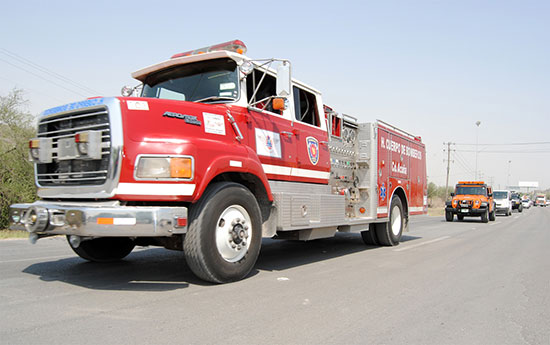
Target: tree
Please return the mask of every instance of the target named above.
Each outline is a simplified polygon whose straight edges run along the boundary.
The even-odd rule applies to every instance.
[[[6,229],[9,222],[9,206],[14,203],[31,202],[36,200],[36,190],[34,182],[34,177],[33,164],[29,162],[28,153],[28,141],[35,136],[35,132],[33,124],[34,117],[29,113],[21,109],[26,102],[23,98],[23,94],[22,90],[14,89],[6,96],[0,96],[0,216],[0,229]]]

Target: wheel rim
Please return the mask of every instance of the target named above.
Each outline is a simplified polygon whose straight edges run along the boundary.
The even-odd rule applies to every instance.
[[[402,220],[401,219],[401,211],[399,207],[396,206],[392,209],[391,214],[391,229],[394,236],[398,236],[401,231]]]
[[[246,254],[250,246],[252,238],[252,228],[251,219],[246,209],[239,205],[231,205],[224,210],[218,219],[216,226],[216,244],[218,252],[225,261],[232,262],[236,262],[242,259]]]

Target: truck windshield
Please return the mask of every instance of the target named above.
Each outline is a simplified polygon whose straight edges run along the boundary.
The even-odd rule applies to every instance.
[[[455,194],[458,195],[485,195],[486,197],[486,189],[485,187],[471,186],[458,186],[457,185]]]
[[[238,71],[236,61],[229,59],[216,59],[181,65],[155,73],[147,77],[145,81],[142,93],[142,97],[156,98],[176,100],[212,103],[234,101],[238,99],[239,95]]]
[[[494,194],[494,199],[507,199],[507,192],[501,191],[496,191],[492,194]]]

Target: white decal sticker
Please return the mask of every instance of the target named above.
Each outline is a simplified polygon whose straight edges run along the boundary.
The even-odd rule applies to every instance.
[[[148,103],[147,101],[127,101],[127,108],[130,110],[138,110],[147,111],[149,110]]]
[[[225,129],[225,125],[224,116],[222,115],[213,114],[207,113],[203,113],[204,124],[205,132],[208,133],[216,134],[220,135],[224,135],[226,134]]]
[[[224,92],[220,92],[219,95],[221,97],[232,97],[233,93],[230,91],[226,91]]]
[[[231,82],[227,83],[221,83],[219,87],[220,90],[234,90],[236,88],[236,84],[234,82]]]
[[[282,158],[281,151],[281,146],[280,137],[279,133],[275,133],[270,131],[265,130],[256,128],[255,131],[256,142],[256,146],[257,154],[259,155],[278,158]]]
[[[229,165],[232,167],[242,167],[242,163],[243,162],[239,161],[230,160]]]

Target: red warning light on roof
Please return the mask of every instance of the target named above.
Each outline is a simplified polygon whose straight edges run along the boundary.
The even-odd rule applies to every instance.
[[[231,41],[206,47],[173,55],[171,58],[176,58],[206,53],[216,51],[228,51],[235,52],[241,54],[245,54],[247,50],[246,45],[242,41],[238,40]]]

